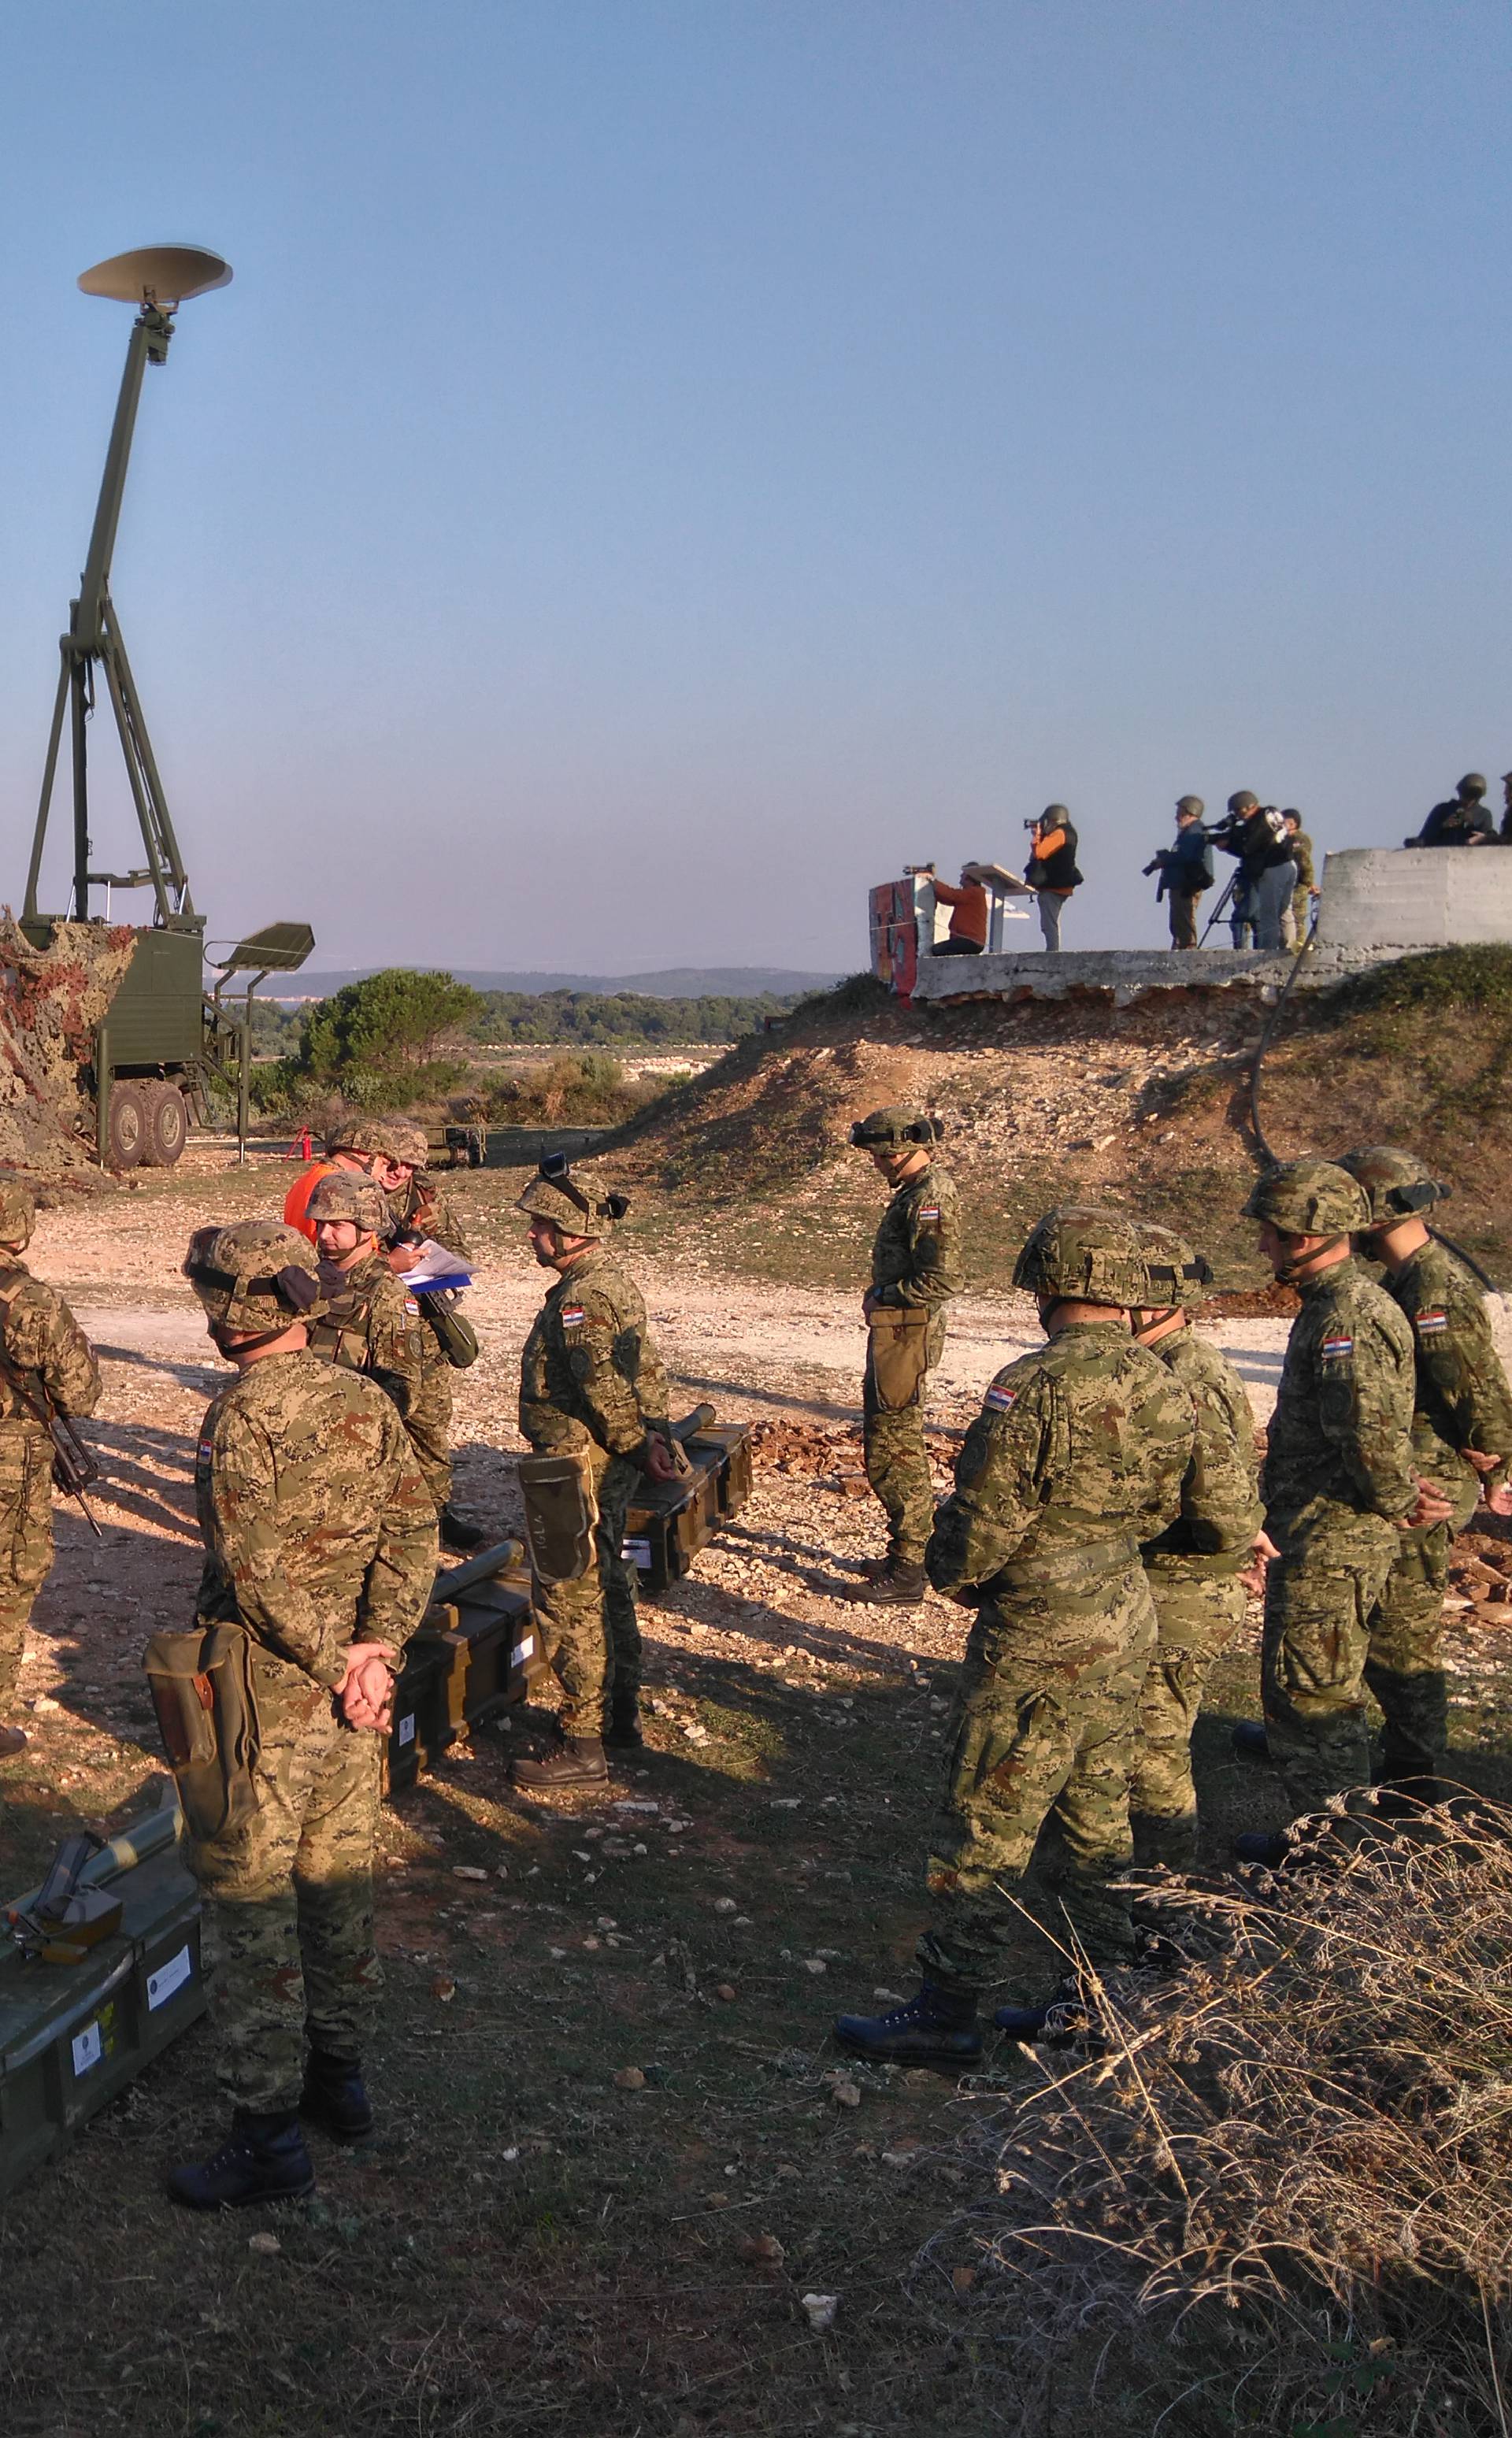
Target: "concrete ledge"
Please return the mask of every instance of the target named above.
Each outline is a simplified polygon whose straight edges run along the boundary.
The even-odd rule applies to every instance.
[[[1325,860],[1318,940],[1320,946],[1401,954],[1445,946],[1512,943],[1512,849],[1495,845],[1473,848],[1363,849],[1328,853]]]
[[[913,998],[915,1005],[956,1004],[975,998],[1010,1000],[1094,995],[1120,1007],[1154,993],[1231,990],[1273,998],[1290,977],[1294,956],[1226,949],[1184,951],[1134,950],[1033,952],[921,960]],[[1315,946],[1303,963],[1296,987],[1325,987],[1350,974],[1391,960],[1393,951]]]

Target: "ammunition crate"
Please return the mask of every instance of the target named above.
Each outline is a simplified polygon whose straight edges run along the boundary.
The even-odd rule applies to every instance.
[[[621,1555],[636,1567],[644,1587],[655,1593],[686,1574],[695,1554],[712,1539],[720,1520],[719,1479],[722,1458],[720,1450],[694,1442],[687,1448],[692,1472],[668,1483],[648,1483],[628,1510]]]
[[[440,1658],[448,1719],[452,1734],[481,1722],[524,1698],[531,1683],[544,1669],[539,1632],[532,1611],[529,1576],[517,1574],[469,1585],[452,1601],[438,1603],[425,1614],[415,1643],[434,1648]]]
[[[694,1458],[707,1451],[718,1453],[717,1497],[721,1521],[734,1518],[748,1501],[753,1484],[748,1423],[711,1423],[691,1436],[686,1443],[687,1451]]]
[[[417,1633],[408,1646],[402,1670],[394,1686],[392,1722],[383,1767],[383,1793],[390,1796],[407,1790],[454,1739],[456,1730],[451,1719],[448,1693],[451,1655],[440,1642]]]
[[[198,1888],[171,1846],[107,1882],[124,1905],[121,1928],[74,1965],[27,1964],[8,1940],[0,1951],[0,2196],[9,2193],[204,2010]]]

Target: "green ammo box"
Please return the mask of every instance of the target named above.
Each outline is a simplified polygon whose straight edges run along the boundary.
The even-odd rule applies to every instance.
[[[710,1423],[693,1434],[685,1443],[689,1454],[695,1458],[707,1451],[716,1453],[719,1462],[716,1491],[721,1520],[731,1519],[741,1511],[751,1494],[752,1470],[748,1423]]]
[[[460,1732],[521,1701],[545,1667],[520,1543],[508,1540],[436,1575],[431,1602],[408,1648],[404,1670],[396,1684],[387,1769],[387,1792],[406,1788]]]
[[[647,1483],[628,1510],[621,1555],[635,1565],[645,1588],[656,1593],[687,1572],[694,1556],[712,1539],[720,1520],[719,1477],[722,1457],[719,1449],[694,1441],[686,1447],[693,1470],[670,1483]]]
[[[455,1730],[450,1719],[448,1687],[450,1661],[440,1643],[417,1632],[407,1648],[403,1669],[394,1687],[392,1723],[384,1763],[383,1791],[388,1797],[407,1790],[454,1738]]]
[[[121,1899],[121,1927],[71,1966],[26,1961],[8,1940],[0,1950],[0,2197],[11,2191],[204,2011],[205,2000],[201,1956],[199,1891],[170,1841],[128,1869],[107,1869],[112,1848],[97,1858],[85,1875]]]

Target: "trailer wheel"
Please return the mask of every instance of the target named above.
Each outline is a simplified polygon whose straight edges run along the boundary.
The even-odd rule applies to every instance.
[[[148,1086],[147,1099],[148,1157],[159,1167],[170,1167],[178,1161],[185,1145],[188,1128],[188,1112],[183,1092],[176,1082],[165,1081]]]
[[[115,1172],[131,1171],[141,1163],[148,1148],[148,1112],[140,1087],[129,1082],[113,1083],[110,1094],[106,1149],[107,1165]]]

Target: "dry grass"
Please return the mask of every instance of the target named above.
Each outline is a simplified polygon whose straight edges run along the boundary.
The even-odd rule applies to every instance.
[[[1004,2367],[1004,2428],[1039,2438],[1076,2404],[1120,2429],[1280,2431],[1292,2438],[1463,2438],[1507,2429],[1512,2317],[1512,1813],[1483,1802],[1422,1813],[1409,1826],[1315,1819],[1287,1870],[1240,1886],[1160,1881],[1145,1900],[1180,1964],[1172,1978],[1081,1976],[1088,2029],[1069,2049],[1038,2051],[1044,2084],[980,2131],[993,2179],[990,2196],[954,2217],[920,2257],[913,2283],[918,2300],[934,2293],[958,2324],[963,2292],[977,2324],[990,2326]]]

